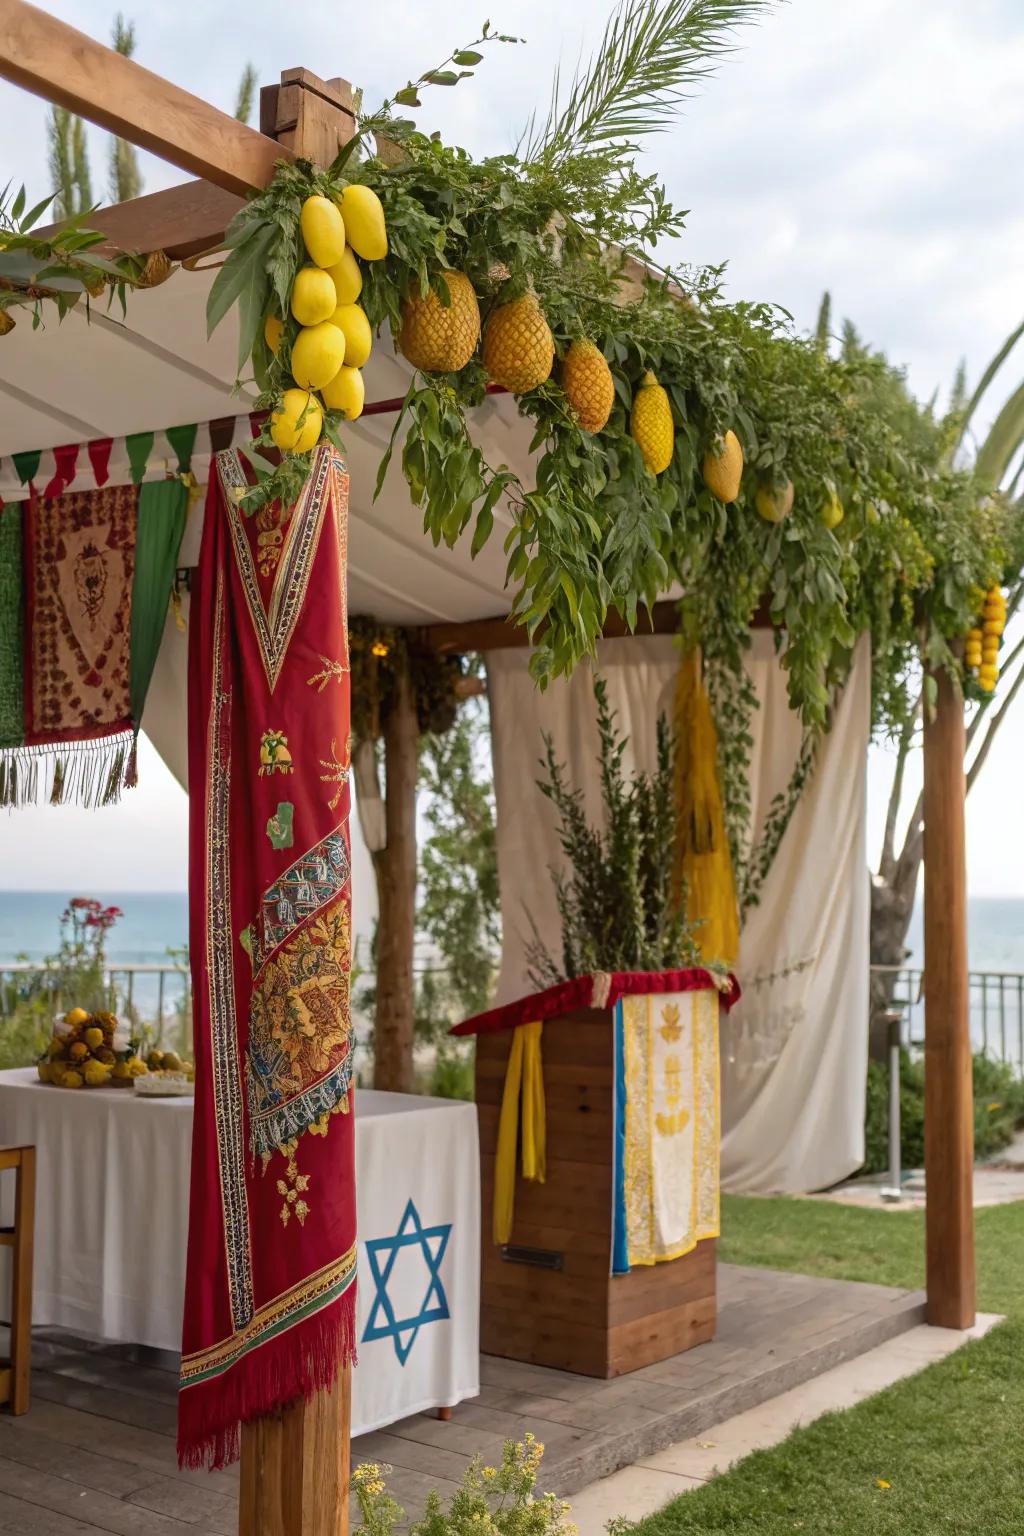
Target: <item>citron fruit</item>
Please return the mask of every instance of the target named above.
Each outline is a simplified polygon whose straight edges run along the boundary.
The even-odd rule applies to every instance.
[[[630,422],[630,433],[640,448],[648,470],[656,475],[664,471],[671,462],[674,449],[674,430],[671,408],[667,392],[658,382],[653,372],[648,371],[643,377],[633,399]]]
[[[333,281],[327,271],[315,266],[305,266],[296,274],[291,293],[291,311],[297,321],[304,326],[313,326],[331,318],[337,306],[337,296]]]
[[[401,304],[402,323],[398,341],[399,349],[416,368],[426,372],[458,372],[468,363],[479,341],[481,325],[477,297],[467,276],[461,272],[447,271],[442,274],[451,301],[446,305],[441,295],[432,288],[422,298],[417,290]]]
[[[60,1086],[64,1088],[73,1089],[81,1088],[84,1080],[82,1075],[77,1071],[66,1071],[60,1080]]]
[[[356,367],[342,366],[336,375],[322,390],[323,402],[328,409],[340,412],[346,420],[355,420],[360,416],[363,410],[365,398],[365,387],[362,373]]]
[[[383,259],[389,250],[383,208],[377,195],[368,187],[358,184],[352,184],[345,187],[341,197],[341,211],[349,243],[354,251],[365,260],[373,261]]]
[[[363,284],[362,273],[352,249],[346,249],[340,260],[329,269],[336,291],[338,304],[354,303],[359,298]]]
[[[333,266],[340,261],[346,245],[346,229],[342,213],[334,202],[322,196],[314,195],[306,199],[302,207],[300,217],[300,228],[308,254],[317,267],[325,269]]]
[[[342,330],[328,320],[315,326],[302,328],[295,340],[291,355],[291,371],[297,385],[303,389],[320,389],[335,376],[345,359],[346,339]]]
[[[85,1023],[90,1016],[86,1011],[80,1007],[74,1007],[64,1015],[64,1022],[70,1026],[74,1027]]]
[[[52,1069],[51,1064],[47,1061],[39,1061],[37,1064],[37,1071],[39,1080],[44,1083],[48,1083],[51,1081]]]
[[[782,486],[763,483],[758,487],[755,497],[755,506],[758,513],[763,519],[771,523],[781,523],[792,509],[794,498],[794,486],[788,478]]]
[[[86,1029],[83,1037],[87,1047],[94,1048],[104,1045],[104,1034],[102,1029],[95,1026]]]
[[[280,317],[273,315],[267,315],[264,326],[264,338],[267,346],[273,355],[277,355],[284,328],[284,322]]]
[[[358,304],[338,304],[330,317],[333,324],[343,333],[345,341],[345,355],[344,360],[350,367],[361,368],[369,358],[372,348],[372,330],[366,314]]]
[[[535,295],[527,294],[496,308],[488,319],[483,335],[483,363],[492,381],[514,394],[524,394],[537,387],[550,377],[554,358],[554,343],[552,334]]]
[[[614,383],[608,363],[599,348],[590,340],[578,340],[571,343],[562,362],[560,378],[561,384],[580,427],[590,433],[599,433],[608,422],[614,400]]]
[[[271,421],[271,435],[278,448],[285,452],[306,452],[313,448],[319,439],[322,428],[322,410],[315,396],[304,390],[295,388],[284,392],[281,406],[274,412]]]
[[[724,435],[721,451],[717,453],[710,451],[705,454],[702,470],[704,483],[716,498],[725,503],[734,502],[739,493],[744,462],[742,448],[735,433],[729,429]]]
[[[834,530],[842,522],[845,515],[844,507],[836,492],[831,491],[823,504],[819,514],[821,522],[830,530]]]

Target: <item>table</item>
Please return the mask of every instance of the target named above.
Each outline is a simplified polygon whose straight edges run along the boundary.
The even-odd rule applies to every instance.
[[[60,1090],[40,1083],[34,1069],[0,1072],[0,1144],[35,1144],[38,1164],[33,1325],[64,1327],[83,1337],[142,1344],[176,1352],[180,1349],[193,1105],[188,1099],[142,1099],[126,1089]],[[353,1434],[362,1434],[428,1408],[450,1406],[479,1393],[479,1266],[480,1236],[479,1160],[475,1105],[363,1089],[356,1094],[357,1195],[360,1231],[358,1321],[359,1364],[353,1376]]]

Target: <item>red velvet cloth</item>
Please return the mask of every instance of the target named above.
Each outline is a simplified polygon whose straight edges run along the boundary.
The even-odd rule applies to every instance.
[[[194,995],[196,1090],[178,1442],[180,1464],[221,1466],[238,1454],[240,1424],[332,1384],[355,1345],[356,1228],[349,997],[351,902],[348,826],[350,685],[345,602],[348,479],[340,457],[324,445],[297,505],[244,514],[237,501],[246,484],[242,462],[233,451],[218,454],[209,485],[203,541],[191,601],[189,709],[190,849],[190,940]]]
[[[522,1024],[556,1018],[581,1008],[612,1008],[622,996],[685,992],[718,987],[714,975],[703,967],[659,972],[631,972],[601,973],[568,980],[500,1007],[483,1012],[453,1027],[450,1032],[457,1037],[512,1030]],[[720,991],[721,1008],[726,1012],[739,1000],[741,992],[738,980],[730,974],[728,990]]]

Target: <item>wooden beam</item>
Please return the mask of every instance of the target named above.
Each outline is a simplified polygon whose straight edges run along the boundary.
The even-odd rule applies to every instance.
[[[333,1391],[317,1393],[308,1403],[300,1398],[277,1415],[257,1419],[242,1427],[242,1455],[239,1494],[239,1536],[348,1536],[349,1458],[351,1420],[351,1367],[346,1364]]]
[[[970,1030],[966,906],[964,730],[963,697],[944,669],[934,674],[937,692],[934,714],[924,725],[924,883],[925,1125],[927,1292],[927,1321],[936,1326],[965,1329],[975,1322],[975,1271],[973,1197],[974,1124]]]
[[[268,183],[277,159],[290,156],[289,150],[204,101],[23,0],[0,0],[0,76],[77,114],[194,175],[239,195]]]
[[[525,649],[531,644],[526,629],[505,616],[496,616],[487,619],[427,626],[421,632],[424,643],[439,654],[459,655],[509,649]],[[624,620],[616,613],[610,613],[603,632],[603,638],[619,638],[631,635],[676,635],[679,631],[678,605],[674,600],[656,602],[650,617],[644,609],[639,611],[635,631],[630,631]],[[767,604],[762,602],[751,619],[751,628],[774,628]]]
[[[106,235],[106,244],[93,248],[100,254],[164,252],[173,261],[180,261],[220,245],[230,221],[245,202],[243,198],[207,181],[192,180],[175,186],[115,205],[100,208],[88,216],[88,227]],[[61,226],[56,224],[38,231],[43,238],[56,232]]]

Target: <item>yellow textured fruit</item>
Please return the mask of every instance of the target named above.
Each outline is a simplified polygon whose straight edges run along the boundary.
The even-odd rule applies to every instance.
[[[590,340],[578,340],[571,343],[562,361],[560,376],[560,382],[580,427],[590,433],[599,433],[608,422],[614,400],[614,383],[608,363],[599,348]]]
[[[729,429],[724,436],[720,452],[708,451],[703,460],[702,475],[705,484],[715,497],[724,503],[734,502],[739,494],[744,462],[742,447],[735,433]]]
[[[755,506],[758,513],[763,519],[771,523],[781,523],[792,509],[794,498],[794,487],[791,481],[787,479],[782,487],[763,483],[758,488],[755,495]]]
[[[280,317],[273,315],[267,315],[264,326],[264,338],[267,346],[273,355],[277,354],[284,328],[284,322]]]
[[[83,1037],[87,1046],[91,1048],[95,1048],[103,1045],[104,1041],[103,1029],[94,1026],[86,1029]]]
[[[535,295],[527,294],[521,298],[499,306],[489,317],[483,333],[483,363],[492,381],[514,394],[523,394],[537,387],[550,377],[554,358],[554,343],[552,334]]]
[[[402,323],[398,344],[402,353],[416,368],[426,372],[456,372],[462,369],[473,355],[480,337],[480,316],[477,298],[469,279],[462,272],[448,271],[442,274],[450,302],[446,304],[440,294],[431,288],[422,299],[417,292],[402,302]]]
[[[271,420],[271,435],[278,448],[285,452],[305,452],[313,448],[319,439],[322,428],[322,410],[315,396],[305,390],[289,389],[284,392],[282,404],[274,413]]]
[[[346,228],[342,213],[336,204],[325,197],[316,195],[308,197],[302,207],[300,218],[300,228],[308,254],[317,267],[325,269],[334,266],[341,258],[346,246]]]
[[[82,1024],[86,1022],[90,1016],[85,1010],[79,1007],[75,1007],[65,1014],[64,1018],[64,1022],[69,1025],[74,1027]]]
[[[373,261],[383,259],[389,250],[383,208],[377,195],[368,187],[356,183],[345,187],[341,197],[341,209],[349,243],[355,252],[365,260]]]
[[[820,519],[826,528],[833,530],[843,521],[845,510],[836,492],[830,492],[819,512]]]
[[[345,334],[329,320],[312,327],[304,327],[295,339],[291,355],[291,371],[297,385],[303,389],[320,389],[334,378],[345,359],[346,343]]]
[[[88,1056],[89,1052],[88,1046],[80,1040],[71,1046],[68,1053],[71,1060],[75,1061],[79,1061]]]
[[[82,1088],[84,1080],[82,1074],[77,1071],[65,1071],[60,1080],[60,1086],[64,1088],[73,1089]]]
[[[1001,635],[1004,626],[1000,619],[995,619],[985,618],[983,622],[983,635],[990,635],[997,636]]]
[[[980,645],[982,640],[982,632],[980,628],[976,627],[972,627],[966,634],[966,642],[969,644],[976,643]]]
[[[305,266],[296,274],[291,293],[291,311],[297,321],[304,326],[313,326],[331,318],[337,306],[337,293],[329,272],[315,266]]]
[[[362,373],[357,368],[342,366],[332,381],[322,389],[323,404],[329,409],[340,412],[346,420],[355,420],[361,415],[365,400],[365,387]]]
[[[351,249],[346,249],[339,262],[332,266],[329,270],[336,289],[338,304],[354,303],[359,298],[363,284],[362,273],[355,255]]]
[[[83,1073],[85,1083],[91,1087],[97,1087],[105,1085],[109,1081],[111,1074],[111,1068],[95,1060],[91,1060],[84,1066]]]
[[[340,305],[336,307],[331,317],[331,323],[343,333],[345,340],[345,362],[350,367],[361,368],[369,358],[372,348],[372,331],[368,318],[360,305],[354,303]]]
[[[656,475],[664,471],[671,462],[674,449],[674,430],[671,408],[667,393],[658,382],[653,372],[648,371],[643,377],[633,399],[630,422],[631,435],[639,446],[648,470]]]

